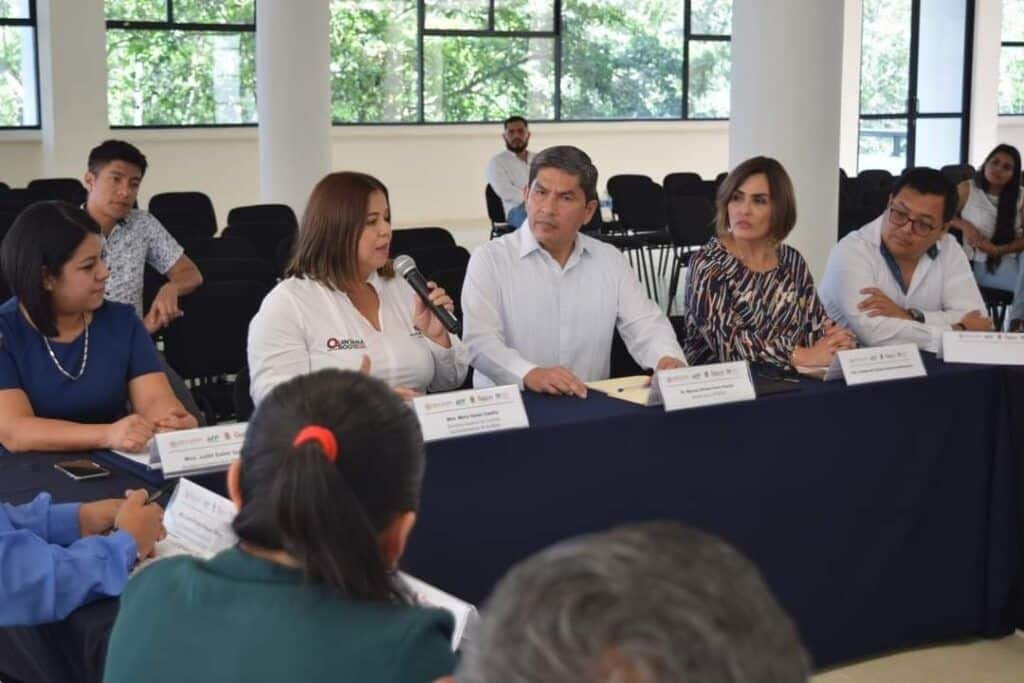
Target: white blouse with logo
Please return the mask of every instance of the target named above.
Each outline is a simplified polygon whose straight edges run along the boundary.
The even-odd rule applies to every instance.
[[[457,336],[451,334],[451,348],[446,349],[427,339],[413,325],[414,302],[417,296],[408,283],[399,277],[382,278],[375,271],[367,281],[377,291],[379,299],[379,331],[358,311],[346,294],[309,279],[289,278],[279,283],[267,296],[250,324],[248,338],[248,362],[251,375],[251,397],[256,404],[276,385],[293,377],[326,368],[359,370],[364,355],[371,359],[370,374],[394,387],[401,386],[420,391],[444,391],[459,388],[468,372],[468,352]]]

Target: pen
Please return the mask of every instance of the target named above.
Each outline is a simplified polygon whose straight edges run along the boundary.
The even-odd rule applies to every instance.
[[[155,502],[173,489],[177,482],[175,481],[170,481],[158,490],[154,492],[150,493],[145,503],[147,505]]]

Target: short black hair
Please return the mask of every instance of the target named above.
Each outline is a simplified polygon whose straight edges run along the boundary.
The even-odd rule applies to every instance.
[[[907,170],[894,182],[890,196],[895,197],[903,188],[908,187],[922,194],[938,195],[944,198],[943,223],[948,223],[956,213],[958,202],[957,187],[938,170],[928,167],[916,167]]]
[[[573,146],[564,145],[546,148],[536,155],[531,162],[529,170],[528,187],[532,185],[539,171],[544,168],[556,168],[576,177],[585,195],[587,201],[595,201],[599,199],[597,191],[598,171],[589,156],[581,150]]]
[[[44,268],[52,277],[59,277],[65,265],[89,233],[100,234],[100,226],[82,209],[64,201],[46,201],[32,204],[18,215],[0,246],[0,267],[13,293],[24,307],[36,328],[47,337],[58,336],[51,293],[43,287]]]
[[[508,128],[509,124],[513,123],[520,122],[527,128],[529,127],[528,121],[522,116],[515,115],[507,118],[503,123],[503,128],[506,129]]]
[[[143,177],[147,171],[148,163],[146,158],[137,147],[125,141],[111,139],[105,141],[90,151],[87,166],[89,171],[95,175],[99,173],[103,167],[114,161],[122,161],[137,166],[140,170]]]

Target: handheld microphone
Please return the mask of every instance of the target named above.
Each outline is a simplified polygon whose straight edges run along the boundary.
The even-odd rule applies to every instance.
[[[404,278],[419,296],[425,305],[432,311],[449,333],[461,335],[462,327],[460,321],[444,307],[435,304],[429,300],[429,290],[426,279],[418,269],[414,260],[407,255],[399,255],[392,261],[397,274]]]

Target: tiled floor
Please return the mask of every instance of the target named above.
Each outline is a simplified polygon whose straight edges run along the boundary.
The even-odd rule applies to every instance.
[[[975,640],[902,652],[831,669],[812,678],[813,683],[1024,683],[1024,632],[1019,631],[1014,635],[996,640]]]

